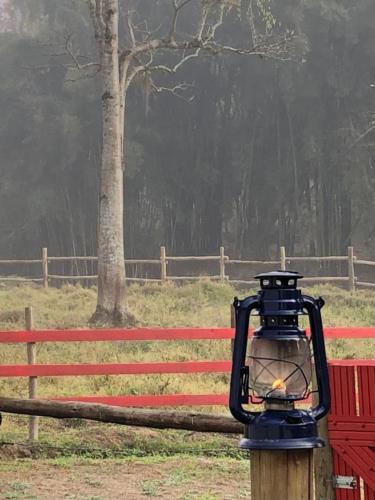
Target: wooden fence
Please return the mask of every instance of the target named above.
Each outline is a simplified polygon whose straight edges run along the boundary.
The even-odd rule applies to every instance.
[[[364,260],[355,257],[353,247],[348,247],[347,255],[335,256],[315,256],[311,257],[287,256],[285,247],[280,247],[278,260],[251,260],[233,259],[226,255],[224,247],[220,247],[219,255],[205,256],[170,256],[166,254],[166,248],[161,246],[159,259],[126,259],[125,264],[131,268],[135,266],[146,266],[154,268],[153,277],[144,276],[128,276],[126,281],[144,282],[186,281],[199,280],[205,277],[213,280],[228,281],[235,284],[254,286],[259,282],[249,279],[238,279],[232,275],[235,269],[251,269],[253,273],[268,269],[280,269],[285,270],[292,267],[298,269],[298,264],[305,265],[311,263],[317,263],[322,266],[333,262],[342,267],[338,270],[344,275],[318,276],[307,276],[302,280],[304,284],[321,283],[331,282],[344,284],[350,291],[354,291],[357,287],[370,287],[375,288],[375,274],[374,282],[361,280],[356,275],[357,268],[366,269],[372,269],[375,265],[375,261]],[[58,274],[51,272],[51,265],[58,263],[74,263],[77,271],[79,263],[97,264],[97,256],[49,256],[47,248],[42,248],[41,259],[28,259],[18,260],[14,259],[0,260],[0,270],[7,266],[25,266],[38,265],[40,274],[29,277],[15,276],[0,274],[0,282],[29,282],[40,283],[46,288],[51,284],[55,284],[59,282],[94,282],[98,279],[96,274]],[[218,274],[187,276],[174,276],[168,273],[168,265],[176,262],[193,263],[217,263]],[[249,271],[240,273],[249,275]]]
[[[39,343],[54,342],[162,341],[233,340],[235,328],[150,328],[128,329],[72,330],[33,330],[32,309],[26,308],[26,331],[0,331],[0,344],[26,344],[28,363],[23,365],[0,365],[0,377],[26,377],[29,381],[29,399],[37,399],[37,377],[116,375],[162,374],[231,373],[231,363],[229,359],[222,360],[151,362],[104,364],[37,364],[36,347]],[[374,395],[375,373],[375,360],[334,360],[330,362],[330,380],[333,399],[331,415],[329,419],[329,436],[333,451],[336,488],[336,500],[375,500],[375,472],[375,406]],[[215,394],[159,394],[103,396],[93,395],[74,395],[62,397],[57,394],[53,399],[97,403],[126,407],[143,407],[221,405],[228,406],[228,393]],[[360,327],[336,328],[326,327],[324,336],[329,339],[347,338],[362,339],[375,339],[375,328]],[[327,466],[327,459],[322,460],[322,456],[316,460],[325,466],[314,464],[319,477],[315,484],[317,498],[332,498],[321,494],[323,483],[332,489],[332,471]],[[29,438],[31,442],[38,440],[38,417],[33,416],[29,422]],[[228,341],[228,358],[230,354],[230,345]],[[323,453],[330,455],[330,448]],[[361,498],[361,484],[364,493]]]

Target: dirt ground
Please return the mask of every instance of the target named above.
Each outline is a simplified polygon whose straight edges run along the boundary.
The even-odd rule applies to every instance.
[[[50,460],[16,459],[1,460],[0,469],[0,499],[65,499],[84,500],[124,499],[135,500],[150,497],[181,500],[233,500],[250,498],[249,487],[249,463],[245,460],[238,460],[227,458],[183,457],[160,457],[153,457],[98,460],[62,457]]]

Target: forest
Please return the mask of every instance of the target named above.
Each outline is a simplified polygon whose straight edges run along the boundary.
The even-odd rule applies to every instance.
[[[129,91],[127,106],[124,228],[126,257],[146,258],[158,255],[160,245],[166,245],[169,255],[199,255],[215,253],[221,244],[233,258],[273,258],[279,246],[286,245],[288,255],[344,255],[348,245],[354,245],[359,255],[375,257],[375,28],[375,8],[372,0],[284,0],[254,2],[266,8],[275,25],[294,33],[295,45],[288,57],[249,57],[233,54],[195,57],[176,74],[162,80],[170,86],[184,82],[184,93],[154,92],[146,77],[137,78]],[[93,64],[88,71],[71,72],[61,51],[68,36],[83,65],[96,59],[93,32],[86,3],[81,0],[3,0],[0,4],[0,110],[0,258],[36,258],[44,245],[52,255],[97,255],[99,169],[101,150],[101,99],[98,72]],[[139,2],[141,16],[148,18],[156,8],[162,20],[168,2],[161,0]],[[225,26],[229,36],[236,37],[241,7],[237,8]]]

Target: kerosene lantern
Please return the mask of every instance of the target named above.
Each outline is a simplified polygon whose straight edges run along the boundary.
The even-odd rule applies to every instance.
[[[303,295],[297,288],[297,279],[304,277],[293,271],[274,271],[256,276],[260,281],[261,290],[255,295],[241,300],[235,299],[234,304],[236,315],[236,329],[233,350],[233,361],[230,392],[230,410],[234,417],[245,425],[245,436],[240,443],[242,449],[293,449],[322,447],[325,443],[317,434],[317,420],[326,415],[330,407],[330,392],[321,313],[325,301],[321,298],[316,299]],[[319,399],[317,406],[306,410],[295,408],[295,402],[306,400],[311,393],[312,357],[314,361]],[[308,313],[310,323],[311,337],[307,337],[306,332],[298,327],[298,317]],[[251,313],[257,313],[260,318],[260,326],[249,339],[249,323]],[[249,404],[264,403],[264,411],[254,412],[243,407]]]

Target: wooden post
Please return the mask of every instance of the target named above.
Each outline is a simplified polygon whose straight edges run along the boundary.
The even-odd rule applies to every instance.
[[[44,288],[48,288],[48,252],[47,248],[43,248],[42,251],[42,268],[43,286]]]
[[[333,469],[333,465],[332,450],[329,442],[328,427],[328,417],[325,417],[318,421],[318,428],[319,436],[325,441],[326,446],[322,448],[318,448],[314,450],[314,478],[315,500],[335,500],[335,492],[332,479],[334,474]],[[313,406],[317,405],[319,401],[319,395],[315,391],[313,394]],[[313,375],[313,387],[316,388],[316,374],[314,368]]]
[[[224,248],[222,245],[220,248],[220,280],[223,281],[225,280],[225,253]]]
[[[161,279],[162,281],[166,281],[167,279],[167,267],[166,254],[166,250],[164,246],[162,246],[160,250],[160,257],[161,275]]]
[[[281,246],[280,249],[280,269],[284,271],[285,269],[286,271],[286,255],[285,246]]]
[[[254,500],[313,500],[313,452],[310,448],[300,450],[271,450],[251,451],[250,458],[251,480],[251,499]]]
[[[29,416],[29,434],[28,438],[31,443],[38,441],[39,421],[39,417],[35,416]],[[36,343],[32,342],[27,343],[27,352],[28,364],[32,365],[36,364]],[[25,307],[25,322],[26,330],[29,331],[33,330],[34,327],[32,307]],[[29,399],[37,399],[37,377],[29,377]]]
[[[349,283],[348,285],[349,291],[355,291],[355,281],[354,260],[354,249],[351,245],[348,248],[348,273]]]

